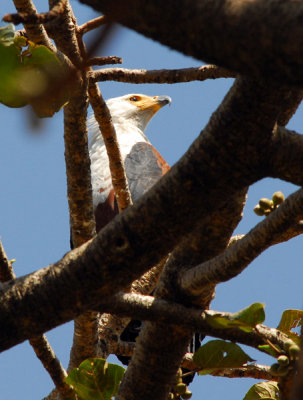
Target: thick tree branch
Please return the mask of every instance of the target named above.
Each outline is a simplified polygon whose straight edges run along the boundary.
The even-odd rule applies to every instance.
[[[69,320],[100,303],[100,299],[110,296],[130,284],[161,259],[186,235],[195,228],[198,222],[226,203],[226,199],[256,180],[266,175],[264,160],[266,156],[267,143],[271,138],[271,132],[280,108],[279,92],[268,85],[264,88],[256,83],[240,79],[236,81],[222,104],[212,117],[206,128],[176,165],[147,193],[138,202],[118,216],[98,234],[93,241],[68,254],[60,261],[54,265],[4,285],[1,295],[0,323],[3,328],[0,349],[6,349],[32,336],[38,335],[49,329]],[[158,232],[166,232],[166,241]]]
[[[70,216],[71,237],[72,245],[76,248],[93,237],[95,233],[95,224],[93,212],[92,201],[90,166],[90,161],[88,153],[87,127],[86,123],[88,102],[87,91],[88,86],[85,73],[75,81],[74,90],[71,99],[64,109],[64,131],[65,153],[67,180],[67,187]],[[80,316],[74,323],[74,338],[70,356],[69,370],[77,366],[85,359],[96,356],[98,347],[98,339],[97,330],[98,326],[97,315],[88,310],[85,314]],[[64,8],[64,12],[59,15],[58,28],[54,34],[54,38],[58,48],[68,56],[75,66],[79,66],[83,63],[76,35],[76,22],[70,5],[67,3]],[[58,1],[52,0],[49,4],[54,7],[58,4]]]
[[[278,125],[283,127],[287,125],[287,124],[295,113],[302,100],[303,96],[303,90],[301,89],[291,89],[285,96],[285,106],[281,111],[278,117],[277,122]]]
[[[239,241],[227,249],[224,253],[209,261],[185,272],[180,278],[180,285],[186,291],[193,294],[197,294],[209,285],[211,286],[231,279],[241,273],[259,254],[278,241],[281,235],[295,224],[299,220],[303,218],[303,190],[301,189],[292,195],[276,210],[261,222]]]
[[[94,82],[107,81],[114,81],[132,83],[165,83],[170,84],[184,82],[199,81],[203,81],[207,79],[230,78],[234,78],[235,74],[223,68],[218,67],[214,65],[205,65],[205,66],[189,68],[166,70],[165,69],[159,70],[132,70],[121,68],[111,68],[94,71],[89,75]]]
[[[303,179],[302,175],[303,165],[303,135],[286,129],[281,127],[275,127],[273,137],[268,147],[268,156],[267,156],[269,167],[269,176],[270,176],[291,182],[300,186],[303,186]]]
[[[110,299],[105,303],[99,305],[99,311],[105,310],[119,316],[129,316],[130,318],[148,321],[158,321],[159,323],[172,324],[189,328],[204,335],[236,342],[250,346],[259,350],[258,346],[270,342],[278,346],[282,351],[286,351],[287,346],[286,342],[290,340],[287,335],[273,328],[269,328],[264,325],[259,325],[250,332],[245,332],[240,329],[221,329],[215,328],[208,323],[208,317],[221,316],[219,317],[228,318],[232,315],[227,312],[219,312],[211,310],[203,311],[200,309],[190,308],[180,304],[148,296],[126,293],[119,293]],[[113,350],[119,348],[118,352],[124,354],[122,350],[123,346],[117,342],[113,346]],[[130,351],[126,349],[127,356]]]
[[[114,20],[136,31],[176,50],[201,60],[223,66],[232,71],[244,74],[249,74],[255,78],[281,81],[293,84],[303,84],[303,59],[301,50],[303,39],[303,30],[301,22],[303,15],[303,4],[299,1],[269,0],[265,2],[261,0],[255,0],[247,2],[240,2],[236,0],[215,0],[211,2],[204,0],[170,0],[166,1],[156,0],[147,4],[139,0],[131,0],[126,3],[124,0],[79,0],[83,3],[90,5]],[[177,20],[179,29],[175,28]]]
[[[139,399],[139,398],[150,399],[154,396],[158,399],[166,398],[171,388],[184,354],[191,340],[194,330],[193,326],[183,327],[179,324],[170,324],[159,319],[154,322],[146,322],[143,326],[137,344],[137,348],[120,387],[118,398]],[[181,293],[176,285],[176,279],[182,266],[188,268],[201,260],[208,259],[224,249],[234,229],[241,217],[246,191],[237,193],[229,199],[229,202],[200,222],[199,226],[172,252],[157,285],[155,295],[161,298],[189,305],[193,300]],[[213,297],[213,287],[209,287],[200,298],[194,301],[203,308],[208,307]],[[149,363],[143,367],[144,361],[144,354],[149,354]],[[158,386],[152,390],[152,385],[156,381]],[[204,242],[202,247],[197,246],[198,242]],[[157,370],[157,376],[154,375]]]

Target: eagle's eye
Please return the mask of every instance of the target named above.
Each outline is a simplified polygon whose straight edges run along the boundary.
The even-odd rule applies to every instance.
[[[138,96],[133,96],[129,98],[130,101],[134,101],[135,102],[140,100],[140,97]]]

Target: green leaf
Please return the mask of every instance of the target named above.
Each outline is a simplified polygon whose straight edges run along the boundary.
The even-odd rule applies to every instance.
[[[241,367],[241,366],[249,361],[253,361],[238,345],[233,343],[220,340],[213,340],[208,342],[204,345],[199,348],[195,353],[193,357],[194,362],[201,368],[200,374],[205,374],[210,373],[216,369]]]
[[[216,328],[222,329],[235,328],[239,328],[244,331],[249,332],[258,324],[262,323],[265,318],[264,305],[260,303],[254,303],[248,307],[236,313],[231,314],[227,316],[223,316],[219,313],[214,315],[208,315],[206,312],[206,322],[210,325]]]
[[[302,310],[292,309],[288,309],[283,312],[280,322],[277,328],[279,330],[286,333],[290,332],[293,329],[299,326],[302,326],[303,316],[303,312]]]
[[[71,371],[66,379],[66,382],[71,385],[82,400],[109,400],[116,395],[119,386],[125,371],[125,369],[118,365],[107,363],[106,360],[102,359],[91,358],[86,360],[80,364],[79,368],[76,368]]]
[[[263,382],[253,385],[246,394],[243,400],[276,400],[280,399],[280,392],[278,387],[278,383],[274,381],[269,381],[267,382]]]
[[[22,37],[15,37],[14,29],[10,25],[0,29],[0,102],[10,107],[22,107],[28,104],[32,105],[37,115],[43,117],[47,117],[51,116],[63,106],[67,102],[68,96],[68,90],[54,90],[51,95],[47,90],[53,87],[55,82],[63,76],[64,72],[63,67],[57,56],[44,46],[35,44]]]

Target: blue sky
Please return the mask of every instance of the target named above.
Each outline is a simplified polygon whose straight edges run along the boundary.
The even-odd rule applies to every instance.
[[[2,188],[0,196],[0,235],[9,258],[16,259],[14,266],[17,275],[22,276],[60,259],[69,249],[69,232],[63,140],[63,113],[59,112],[53,118],[41,121],[41,130],[33,130],[29,109],[10,109],[0,104],[0,176]],[[161,110],[150,123],[146,132],[150,140],[170,165],[174,164],[186,150],[206,124],[211,114],[221,102],[232,83],[231,78],[170,85],[134,85],[112,82],[102,83],[101,88],[104,97],[108,98],[130,93],[143,93],[153,95],[169,95],[172,99],[172,105]],[[301,282],[303,274],[299,263],[302,245],[302,236],[287,243],[276,246],[259,257],[238,277],[229,282],[218,286],[216,297],[212,304],[212,309],[234,312],[256,301],[266,304],[266,323],[274,328],[278,324],[282,311],[287,308],[302,308]],[[6,400],[29,400],[42,399],[54,386],[27,342],[0,354],[0,383],[2,398]],[[201,66],[201,62],[182,55],[126,29],[121,28],[104,54],[123,57],[123,67],[153,69]],[[225,398],[242,399],[248,389],[256,381],[245,379],[230,379],[207,377],[198,377],[191,386],[194,400],[205,398],[212,400]],[[274,191],[281,190],[287,195],[296,190],[295,186],[274,179],[265,179],[250,188],[243,219],[235,233],[245,233],[262,219],[251,211],[261,197],[270,197]],[[72,336],[72,322],[47,333],[48,337],[62,363],[67,366]],[[91,9],[72,0],[72,6],[80,24],[96,15]],[[303,120],[301,107],[288,127],[300,132]],[[5,0],[0,3],[1,16],[9,12],[15,12],[11,0]],[[270,363],[274,361],[247,348],[250,355],[261,363]],[[47,11],[47,1],[39,0],[35,2],[40,12]]]

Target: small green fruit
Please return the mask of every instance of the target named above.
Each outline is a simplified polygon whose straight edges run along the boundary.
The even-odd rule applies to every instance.
[[[281,204],[285,199],[284,194],[280,191],[278,191],[273,194],[272,199],[274,206],[277,206]]]
[[[272,214],[270,213],[274,210],[270,209],[266,209],[265,211],[264,209],[264,215],[267,216],[270,214]]]
[[[274,364],[272,364],[270,368],[270,373],[274,376],[282,376],[286,375],[288,371],[288,367],[282,366],[280,364],[276,363]]]
[[[298,345],[294,344],[290,346],[288,350],[289,354],[291,359],[296,359],[298,356],[300,351],[300,347]]]
[[[190,399],[192,396],[192,392],[188,390],[183,394],[180,396],[185,400]]]
[[[285,355],[280,355],[277,360],[280,366],[285,366],[289,365],[289,358]]]
[[[187,385],[184,383],[178,383],[176,386],[176,391],[181,395],[183,395],[187,390]]]
[[[273,201],[267,198],[262,198],[259,200],[259,204],[262,209],[265,210],[271,209],[273,206]]]
[[[255,214],[259,216],[263,216],[264,215],[264,211],[260,206],[259,204],[255,206],[253,210],[254,210]]]

